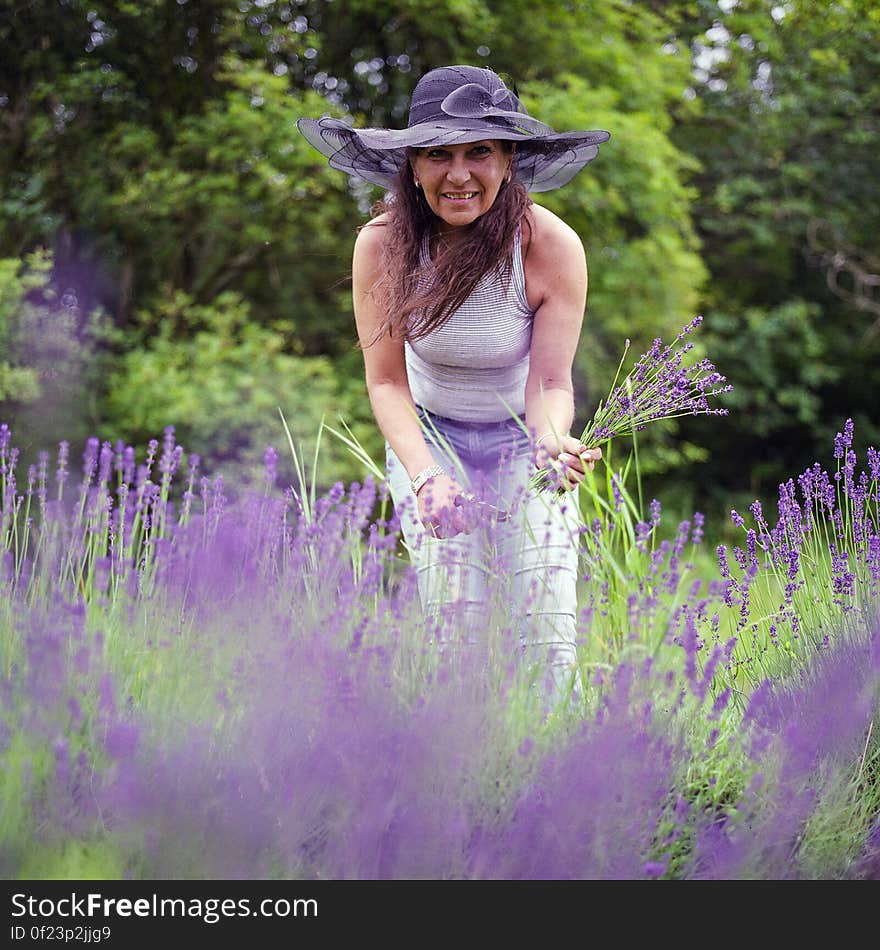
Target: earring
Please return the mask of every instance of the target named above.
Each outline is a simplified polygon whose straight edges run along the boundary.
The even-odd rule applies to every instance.
[[[418,179],[414,179],[414,183],[416,188],[420,188],[421,186],[421,184],[419,180]]]

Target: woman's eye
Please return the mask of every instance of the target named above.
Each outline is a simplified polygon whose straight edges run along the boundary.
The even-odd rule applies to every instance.
[[[445,151],[441,149],[431,149],[426,152],[428,158],[436,159],[445,157]]]
[[[478,146],[472,150],[472,153],[476,155],[484,155],[490,153],[491,149],[487,146]]]

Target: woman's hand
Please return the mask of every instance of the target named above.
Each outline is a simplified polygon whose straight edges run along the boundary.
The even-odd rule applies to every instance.
[[[593,471],[596,462],[603,456],[600,448],[589,448],[572,436],[557,436],[550,434],[540,440],[535,452],[535,464],[537,468],[553,467],[560,475],[560,487],[570,491],[576,489],[588,471]]]
[[[430,478],[419,491],[417,497],[419,517],[429,533],[435,538],[449,538],[462,533],[467,534],[473,529],[473,517],[468,518],[466,508],[457,503],[467,494],[458,481],[444,473]]]

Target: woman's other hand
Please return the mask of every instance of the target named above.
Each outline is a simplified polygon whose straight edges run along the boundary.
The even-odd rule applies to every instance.
[[[556,436],[551,434],[541,439],[535,450],[535,464],[537,468],[553,467],[559,474],[561,487],[569,491],[575,489],[585,477],[587,472],[593,470],[597,461],[602,458],[601,448],[589,448],[572,436]]]
[[[419,491],[417,497],[419,517],[429,534],[437,538],[449,538],[462,533],[468,534],[473,528],[473,518],[467,517],[467,510],[457,503],[466,493],[458,481],[444,473],[430,478]]]

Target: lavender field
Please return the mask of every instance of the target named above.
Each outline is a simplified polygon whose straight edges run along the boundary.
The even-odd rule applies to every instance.
[[[781,485],[777,500],[730,516],[742,533],[739,545],[705,551],[702,515],[668,525],[656,499],[642,512],[622,474],[600,469],[579,495],[583,514],[579,687],[548,711],[537,672],[523,667],[502,599],[486,607],[486,652],[456,650],[456,613],[424,619],[385,485],[375,475],[321,494],[279,478],[279,454],[267,448],[260,486],[231,486],[200,476],[199,459],[177,444],[172,428],[142,451],[93,439],[76,449],[64,443],[21,472],[13,432],[0,426],[2,673],[0,865],[4,878],[201,879],[880,879],[880,748],[876,723],[880,693],[880,452],[870,447],[860,470],[849,421],[822,462]]]

